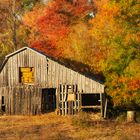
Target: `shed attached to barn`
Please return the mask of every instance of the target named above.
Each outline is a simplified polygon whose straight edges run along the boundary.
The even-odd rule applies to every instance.
[[[57,110],[57,113],[61,115],[74,114],[78,112],[84,108],[99,108],[101,111],[103,117],[104,114],[105,99],[104,92],[104,85],[99,82],[93,78],[88,77],[80,73],[73,70],[58,62],[52,58],[38,51],[28,47],[24,47],[6,56],[4,61],[0,69],[0,109],[7,114],[38,114],[48,112],[48,111]]]

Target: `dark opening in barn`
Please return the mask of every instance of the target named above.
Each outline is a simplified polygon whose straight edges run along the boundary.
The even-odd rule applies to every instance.
[[[41,108],[42,112],[43,113],[50,112],[55,110],[56,108],[56,89],[54,88],[44,88],[46,89],[42,89],[42,110]]]
[[[91,106],[100,105],[100,94],[82,94],[82,106]]]
[[[82,106],[83,111],[94,111],[95,112],[99,110],[98,106],[99,108],[101,104],[101,101],[100,96],[101,98],[100,94],[81,94],[82,100],[81,104]]]
[[[5,112],[5,107],[4,96],[2,96],[2,111]]]

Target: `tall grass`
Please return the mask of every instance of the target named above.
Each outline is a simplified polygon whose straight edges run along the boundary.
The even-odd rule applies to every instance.
[[[72,125],[77,126],[84,128],[89,127],[91,122],[91,118],[89,114],[85,112],[80,112],[79,114],[72,117],[71,120],[72,121]]]
[[[126,140],[124,139],[131,140],[139,140],[140,136],[140,124],[138,123],[129,123],[125,122],[125,123],[121,122],[106,120],[93,120],[92,115],[88,113],[82,112],[80,114],[73,116],[68,117],[55,115],[54,113],[49,113],[45,115],[35,116],[1,116],[0,119],[0,140],[103,140]],[[139,116],[139,112],[137,115]]]

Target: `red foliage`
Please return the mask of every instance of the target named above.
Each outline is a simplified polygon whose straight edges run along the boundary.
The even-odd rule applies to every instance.
[[[131,82],[130,80],[128,84],[129,90],[134,91],[138,90],[139,88],[140,90],[140,80],[138,79],[132,79]]]
[[[40,8],[41,7],[34,8],[34,10],[33,11],[26,14],[24,18],[24,25],[31,28],[28,30],[32,30],[32,32],[30,34],[29,41],[30,39],[29,44],[31,47],[43,50],[48,54],[53,56],[58,57],[62,55],[60,48],[58,48],[59,44],[58,45],[58,41],[62,40],[65,38],[66,38],[70,31],[70,29],[72,25],[77,23],[79,19],[89,11],[93,6],[87,4],[87,0],[83,0],[77,1],[72,3],[66,0],[56,0],[49,3],[46,7]],[[36,40],[38,41],[33,41]]]
[[[37,40],[33,42],[32,41],[31,47],[38,50],[44,54],[49,55],[47,56],[52,56],[57,57],[62,55],[62,51],[58,51],[55,46],[51,45],[53,44],[45,41]]]

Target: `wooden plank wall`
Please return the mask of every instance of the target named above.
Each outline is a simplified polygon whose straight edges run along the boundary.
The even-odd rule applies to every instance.
[[[86,76],[72,70],[72,69],[65,67],[65,66],[58,63],[50,59],[48,59],[49,64],[48,71],[48,86],[46,87],[53,88],[58,88],[60,84],[61,85],[63,84],[74,85],[78,85],[78,91],[81,93],[104,93],[104,85],[103,85],[96,81],[87,77]]]
[[[57,99],[58,100],[57,104],[58,114],[61,115],[65,116],[68,115],[72,115],[77,114],[80,110],[80,94],[77,90],[77,85],[60,85],[59,88]],[[69,96],[72,95],[74,96],[74,99],[70,100],[69,101],[68,96]]]
[[[41,112],[41,104],[42,88],[38,87],[28,86],[21,86],[19,87],[1,87],[0,90],[0,111],[2,108],[2,96],[4,96],[5,110],[7,115],[16,115],[20,114],[25,115],[33,115],[40,114]]]

